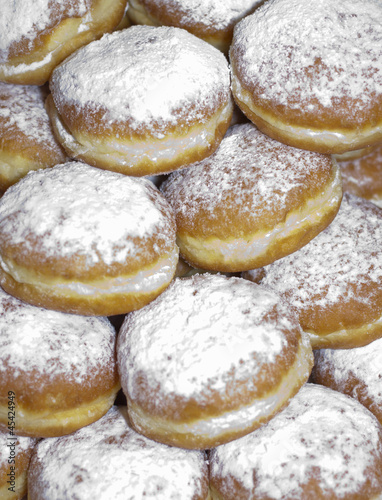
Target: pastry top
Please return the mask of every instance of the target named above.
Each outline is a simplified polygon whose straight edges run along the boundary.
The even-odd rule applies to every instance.
[[[31,159],[40,160],[41,162],[49,161],[49,155],[57,159],[57,163],[65,161],[65,155],[54,136],[48,115],[45,109],[45,99],[48,93],[44,87],[17,85],[7,84],[0,82],[0,121],[1,149],[8,149],[13,152],[23,154],[25,148],[27,148],[27,156]],[[38,151],[34,153],[32,148],[37,144],[38,146]],[[21,140],[23,144],[23,147],[18,146]]]
[[[0,203],[1,250],[4,259],[10,251],[13,259],[22,265],[30,259],[49,274],[50,266],[54,265],[56,272],[70,278],[68,273],[75,272],[75,276],[81,277],[82,273],[89,278],[92,269],[101,271],[111,276],[123,266],[133,269],[159,258],[163,252],[172,252],[175,244],[175,223],[171,208],[155,186],[148,180],[128,177],[121,174],[102,170],[77,162],[71,162],[48,169],[32,172],[6,191]]]
[[[201,2],[200,0],[141,0],[140,2],[151,15],[153,15],[165,25],[171,25],[186,29],[190,29],[193,33],[197,34],[201,33],[205,35],[232,28],[239,20],[252,11],[263,0],[226,0],[223,2],[220,0],[205,0]]]
[[[290,402],[287,408],[254,432],[238,440],[219,447],[212,451],[210,458],[212,483],[223,478],[225,498],[233,498],[231,489],[234,481],[239,482],[247,494],[241,498],[272,499],[336,498],[341,499],[373,498],[376,494],[382,492],[382,476],[380,472],[382,461],[382,429],[376,418],[359,403],[344,395],[321,386],[310,384],[306,384]]]
[[[314,239],[298,251],[265,267],[266,274],[262,282],[282,295],[298,313],[304,329],[309,329],[312,324],[318,325],[322,332],[331,332],[350,325],[354,327],[376,320],[382,313],[382,257],[379,249],[382,243],[382,213],[380,209],[366,200],[345,193],[338,214],[332,223]]]
[[[354,349],[323,349],[315,351],[315,358],[314,377],[319,379],[319,383],[323,383],[336,389],[352,396],[359,400],[364,404],[375,414],[381,415],[382,409],[382,394],[381,389],[382,367],[382,339],[378,339],[365,346]]]
[[[74,315],[49,310],[27,304],[7,294],[0,289],[0,370],[1,386],[10,388],[16,392],[16,398],[23,392],[38,394],[45,391],[47,386],[54,387],[56,383],[81,387],[85,392],[96,385],[101,387],[110,385],[116,377],[115,356],[115,345],[116,333],[110,322],[105,318]],[[28,391],[20,388],[25,386],[29,387]]]
[[[159,444],[138,434],[130,428],[126,420],[125,409],[113,407],[106,415],[93,424],[83,428],[68,436],[43,440],[38,445],[32,458],[29,476],[29,486],[32,492],[38,493],[38,498],[52,500],[73,497],[80,499],[96,498],[100,500],[155,497],[159,500],[177,499],[181,500],[206,499],[208,489],[208,474],[203,452],[186,450]]]
[[[52,28],[66,18],[84,17],[89,11],[95,0],[34,0],[32,4],[29,0],[7,0],[1,4],[0,31],[0,62],[7,61],[9,56],[14,57],[25,51],[25,49],[35,44],[36,40],[48,30]]]
[[[164,132],[178,128],[187,130],[192,123],[203,123],[230,101],[228,62],[219,51],[202,40],[181,29],[171,27],[133,26],[128,29],[103,36],[101,40],[90,43],[68,58],[54,70],[50,85],[55,106],[68,127],[76,129],[79,118],[84,129],[96,134],[122,133],[126,135],[148,134],[160,138],[164,137]]]
[[[206,237],[220,235],[239,235],[243,237],[250,231],[251,235],[256,230],[272,230],[277,224],[284,223],[289,213],[298,210],[307,203],[309,199],[315,199],[326,189],[328,184],[338,182],[336,174],[337,168],[330,156],[306,151],[281,144],[263,134],[253,125],[251,123],[232,126],[225,136],[216,152],[204,160],[180,171],[173,172],[160,188],[175,210],[179,230],[184,231],[198,231]]]
[[[205,274],[199,274],[186,278],[177,278],[164,293],[146,307],[129,315],[120,329],[117,347],[121,384],[126,394],[153,415],[170,415],[174,419],[192,419],[192,409],[194,405],[207,414],[214,407],[224,411],[252,401],[254,397],[261,397],[280,383],[285,373],[295,361],[301,341],[306,342],[296,318],[287,305],[273,292],[239,278]]]
[[[312,119],[315,126],[324,125],[341,129],[350,126],[352,130],[355,124],[369,127],[379,123],[382,110],[382,69],[380,51],[382,36],[382,3],[378,0],[320,0],[313,2],[302,0],[270,0],[236,25],[230,56],[235,65],[235,71],[245,89],[257,96],[256,104],[267,110],[271,103],[276,107],[276,113],[286,109],[290,110],[288,117],[291,123],[310,124]]]

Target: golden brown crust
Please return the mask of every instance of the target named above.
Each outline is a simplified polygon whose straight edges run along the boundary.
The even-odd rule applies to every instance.
[[[121,21],[126,5],[126,0],[92,0],[90,10],[91,14],[90,21],[86,19],[89,13],[88,11],[84,17],[67,17],[68,13],[64,11],[64,15],[54,10],[50,13],[52,24],[46,29],[36,35],[32,41],[26,38],[12,44],[6,62],[0,64],[0,80],[9,83],[32,85],[41,85],[47,82],[53,69],[69,55],[80,47],[101,36],[105,33],[113,30]],[[72,6],[68,4],[67,11]]]
[[[129,0],[129,16],[133,23],[157,26],[163,25],[180,27],[211,44],[226,54],[232,41],[233,31],[235,25],[240,19],[254,11],[264,1],[258,0],[254,0],[241,7],[243,12],[237,11],[237,5],[232,6],[232,13],[229,12],[230,0],[226,0],[228,14],[231,13],[232,19],[227,19],[222,26],[219,26],[219,21],[211,17],[211,12],[197,9],[201,5],[194,5],[195,12],[191,11],[192,7],[187,5],[187,2],[171,1],[167,3],[163,2],[159,3],[152,0]],[[209,8],[219,14],[220,2],[216,2],[217,3]],[[209,24],[205,18],[206,11],[210,15]]]
[[[314,6],[298,0],[293,9],[283,0],[264,5],[237,25],[230,51],[232,74],[232,89],[236,102],[246,115],[263,131],[275,139],[293,146],[329,154],[360,149],[380,142],[382,138],[382,96],[380,92],[381,75],[378,64],[378,54],[370,54],[370,46],[376,47],[382,13],[379,2],[369,0],[368,5],[360,4],[324,3]],[[354,36],[360,41],[356,56],[353,49]],[[346,16],[341,9],[347,9]],[[370,22],[376,28],[370,29]]]
[[[234,126],[226,135],[217,152],[200,163],[180,172],[175,172],[162,184],[161,189],[175,212],[177,223],[177,241],[182,257],[194,267],[220,272],[239,272],[267,265],[301,248],[330,224],[338,211],[342,196],[341,177],[339,167],[329,156],[303,152],[294,148],[289,148],[263,135],[251,124]]]
[[[35,443],[35,441],[31,440],[29,447],[20,449],[20,447],[17,443],[14,447],[16,453],[15,462],[7,463],[0,465],[0,498],[3,500],[22,500],[27,493],[27,477],[29,466]],[[11,435],[7,435],[10,439],[8,444],[12,444],[16,441],[17,437],[15,435],[13,440]],[[14,472],[13,476],[15,485],[11,480],[11,473]],[[11,466],[16,468],[12,469],[11,470]],[[8,449],[11,450],[10,446]]]
[[[39,87],[4,84],[0,83],[0,191],[4,192],[8,187],[16,182],[30,171],[50,167],[67,160],[66,154],[55,138],[48,116],[44,107],[44,102],[48,92],[44,87]]]
[[[106,129],[106,124],[103,120],[104,112],[97,112],[86,110],[81,111],[75,110],[75,106],[63,106],[60,114],[51,96],[47,98],[47,111],[50,116],[55,135],[69,156],[86,162],[96,167],[136,176],[155,175],[169,172],[201,160],[215,151],[220,143],[229,126],[233,110],[233,102],[230,100],[222,105],[212,116],[205,116],[204,123],[196,122],[190,126],[183,126],[167,127],[164,138],[157,139],[153,133],[143,127],[137,131],[131,131],[128,122],[115,124]],[[203,140],[198,140],[198,136],[204,136]]]
[[[187,409],[187,413],[181,421],[162,418],[146,411],[127,397],[129,417],[133,428],[153,440],[173,446],[189,449],[209,449],[237,439],[253,431],[268,421],[285,407],[289,401],[306,381],[313,364],[310,352],[311,346],[301,341],[295,354],[295,361],[287,368],[281,366],[279,374],[281,378],[277,386],[262,388],[262,394],[253,397],[253,402],[248,405],[248,398],[245,397],[247,404],[240,404],[241,393],[240,388],[232,389],[232,395],[237,405],[235,409],[223,409],[218,401],[212,401],[202,416],[199,409],[193,413]],[[274,381],[271,374],[264,385],[272,385],[268,382]],[[231,388],[227,386],[227,392],[231,392]],[[248,416],[252,414],[252,419]]]

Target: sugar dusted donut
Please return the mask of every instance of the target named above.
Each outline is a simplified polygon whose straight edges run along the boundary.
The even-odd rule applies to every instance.
[[[284,410],[267,423],[252,433],[240,439],[217,448],[210,453],[210,482],[213,500],[242,500],[305,500],[310,499],[331,500],[336,499],[356,500],[360,499],[377,500],[382,496],[382,427],[374,416],[359,403],[344,395],[318,385],[306,384]]]
[[[367,199],[382,208],[382,144],[369,151],[364,155],[358,158],[339,161],[342,177],[344,190],[360,197]]]
[[[124,408],[113,407],[104,417],[95,423],[68,436],[43,440],[37,446],[31,462],[28,479],[29,483],[28,500],[61,500],[65,498],[108,500],[115,500],[155,498],[157,500],[177,499],[182,500],[209,500],[208,469],[203,452],[196,450],[184,450],[156,443],[136,433],[129,427]]]
[[[263,131],[275,139],[293,146],[325,153],[342,153],[378,143],[382,138],[382,69],[380,64],[382,31],[382,3],[378,0],[321,0],[317,2],[308,2],[304,0],[270,0],[236,25],[230,52],[232,75],[232,89],[237,103],[248,117]]]
[[[95,166],[137,176],[158,174],[171,171],[208,156],[216,149],[229,125],[233,111],[228,64],[223,54],[207,43],[181,29],[169,27],[134,26],[125,30],[116,32],[86,46],[67,59],[54,70],[50,83],[52,95],[48,100],[48,109],[56,135],[70,156],[83,160]]]
[[[32,5],[30,0],[5,0],[1,6],[0,29],[0,81],[19,84],[35,84],[40,85],[46,82],[55,66],[78,48],[101,36],[105,32],[112,31],[118,24],[122,18],[126,5],[126,0],[34,0]]]
[[[96,420],[105,414],[113,404],[120,386],[115,357],[115,330],[107,319],[67,314],[40,308],[24,303],[0,290],[0,430],[6,432],[9,424],[8,399],[10,393],[14,393],[15,434],[34,437],[58,436],[69,433]]]
[[[118,364],[122,388],[126,396],[129,415],[133,428],[150,438],[163,443],[181,447],[206,449],[242,436],[268,420],[282,408],[308,378],[312,364],[311,347],[289,307],[275,293],[240,278],[196,273],[193,277],[176,279],[164,293],[148,306],[127,316],[118,336],[117,347]]]
[[[0,498],[3,500],[20,500],[27,494],[27,476],[31,455],[36,444],[37,440],[33,438],[16,436],[11,434],[8,430],[5,432],[0,431]],[[9,411],[12,415],[13,410]]]
[[[157,26],[161,25],[174,26],[185,29],[195,35],[205,40],[224,52],[228,52],[232,39],[234,25],[241,19],[252,12],[264,0],[227,0],[223,1],[218,0],[129,0],[129,15],[131,20],[138,24],[152,25]]]
[[[378,339],[373,342],[365,346],[352,349],[322,349],[315,351],[315,365],[312,374],[312,380],[316,383],[321,384],[348,395],[356,399],[371,411],[378,419],[382,424],[382,396],[381,389],[382,367],[382,339]]]
[[[151,182],[144,179],[136,179],[113,172],[97,169],[78,162],[71,162],[31,173],[9,188],[0,201],[0,284],[5,290],[19,298],[35,305],[72,313],[106,316],[125,313],[142,306],[152,300],[168,286],[175,272],[178,256],[178,249],[175,243],[175,223],[172,211],[165,199]]]
[[[315,238],[304,247],[296,252],[265,267],[266,274],[261,283],[277,291],[286,300],[297,313],[303,330],[309,333],[313,348],[350,348],[365,345],[382,336],[382,256],[379,250],[382,243],[382,210],[366,200],[345,193],[339,212],[333,222]]]
[[[310,241],[332,221],[340,206],[342,195],[341,175],[336,163],[330,156],[305,151],[284,145],[264,135],[252,124],[242,124],[230,128],[216,152],[208,158],[185,169],[172,173],[160,188],[174,209],[177,223],[177,241],[182,257],[193,266],[213,271],[238,272],[266,265],[297,250]]]
[[[15,85],[0,83],[0,192],[4,192],[8,187],[16,182],[30,171],[53,166],[67,160],[64,151],[55,138],[44,104],[47,96],[47,90],[43,87]]]

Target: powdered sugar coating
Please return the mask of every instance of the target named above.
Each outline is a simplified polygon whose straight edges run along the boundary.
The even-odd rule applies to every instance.
[[[382,6],[380,0],[320,0],[313,2],[302,0],[270,0],[236,26],[231,54],[236,63],[244,87],[256,87],[256,93],[265,104],[271,102],[280,109],[285,106],[293,110],[294,117],[302,109],[317,119],[323,109],[335,108],[339,120],[346,118],[353,123],[362,120],[369,125],[370,113],[382,96],[382,61],[380,48],[382,40]],[[352,104],[350,109],[346,106],[337,107],[343,97]],[[373,115],[372,121],[378,118]]]
[[[69,436],[43,440],[37,446],[32,462],[29,475],[29,487],[38,493],[41,500],[60,500],[64,498],[75,498],[79,500],[94,498],[98,500],[155,498],[159,500],[191,500],[195,498],[207,498],[207,468],[203,452],[184,450],[156,443],[134,432],[129,426],[121,410],[113,407],[103,418],[91,425],[81,429]]]
[[[224,394],[229,384],[241,384],[249,390],[254,390],[255,380],[262,380],[265,371],[290,350],[294,363],[297,341],[301,332],[296,319],[276,294],[257,285],[238,278],[229,278],[218,275],[201,274],[173,281],[169,288],[151,304],[129,315],[121,328],[117,345],[118,361],[122,387],[131,400],[139,401],[155,394],[150,400],[150,405],[160,412],[165,412],[168,404],[175,398],[190,398],[202,406],[208,404],[212,394]],[[142,385],[139,381],[144,377],[149,388],[143,394]]]
[[[106,318],[74,315],[48,310],[26,304],[0,290],[0,376],[3,380],[8,380],[8,385],[11,390],[16,380],[34,381],[33,386],[35,391],[45,391],[47,386],[53,382],[62,379],[67,383],[76,384],[85,390],[96,378],[100,376],[115,363],[115,330]]]
[[[143,0],[142,2],[148,9],[154,4],[156,8],[170,16],[175,12],[180,15],[179,26],[185,28],[196,24],[201,25],[208,31],[214,31],[223,30],[233,25],[251,11],[262,1],[260,0],[227,0],[223,2],[220,0],[205,0],[201,2],[200,0],[154,0]]]
[[[92,0],[34,0],[31,2],[28,0],[6,0],[1,2],[0,31],[0,62],[7,61],[9,50],[13,43],[27,40],[29,49],[33,46],[34,41],[37,36],[44,31],[65,18],[83,16],[89,11]]]
[[[75,255],[83,256],[87,269],[101,261],[106,264],[125,263],[131,258],[143,256],[146,251],[144,242],[155,236],[154,252],[160,253],[168,245],[172,248],[175,241],[175,230],[172,210],[164,198],[150,181],[125,176],[121,174],[102,170],[77,162],[71,162],[48,169],[31,172],[18,183],[10,188],[2,198],[0,204],[0,239],[14,245],[21,245],[27,253],[32,249],[29,237],[37,238],[38,243],[37,247],[47,258],[60,256],[69,259]]]
[[[211,476],[212,484],[218,479],[224,480],[223,493],[233,499],[230,476],[234,478],[243,485],[247,493],[246,498],[285,500],[312,498],[336,498],[340,499],[371,498],[382,491],[382,476],[380,469],[382,458],[382,428],[373,415],[356,401],[330,389],[310,384],[306,384],[290,402],[288,407],[270,421],[254,432],[240,439],[221,446],[212,451],[210,458]]]
[[[307,192],[313,192],[312,197],[324,190],[333,173],[333,164],[329,157],[320,154],[286,146],[264,135],[253,125],[249,123],[231,127],[225,136],[216,152],[206,159],[180,171],[172,173],[161,188],[183,225],[189,228],[203,220],[207,221],[203,230],[205,235],[210,231],[214,235],[215,225],[222,217],[222,211],[229,217],[235,218],[240,225],[244,219],[252,231],[266,228],[285,221],[286,216],[290,210],[295,209],[296,197],[302,204]],[[236,226],[232,223],[232,231],[236,235]]]
[[[314,374],[319,376],[319,383],[325,385],[330,384],[331,388],[346,394],[358,400],[381,420],[382,412],[382,388],[381,384],[382,374],[382,339],[378,339],[365,346],[352,349],[323,349],[315,351],[315,363]]]
[[[377,308],[382,292],[382,256],[379,250],[382,243],[382,211],[367,201],[345,192],[338,215],[329,226],[300,250],[266,267],[266,274],[262,282],[282,295],[299,314],[312,308],[324,315],[341,302],[345,304],[353,301],[372,310],[373,315],[379,316]]]
[[[382,145],[379,146],[366,155],[352,160],[344,161],[339,161],[343,182],[343,190],[368,199],[379,207],[382,207]]]
[[[92,125],[92,114],[101,111],[103,115],[103,126],[107,128],[115,123],[127,122],[129,127],[133,132],[148,131],[160,139],[167,127],[187,127],[192,123],[199,122],[203,123],[230,99],[228,64],[223,55],[212,46],[181,29],[169,27],[133,26],[126,30],[103,36],[101,40],[90,43],[67,59],[52,73],[51,86],[54,101],[59,113],[64,105],[74,105],[73,112],[89,107],[90,111],[89,120]]]
[[[53,134],[48,115],[45,109],[45,100],[47,93],[43,88],[35,86],[11,85],[0,82],[0,113],[1,129],[6,132],[6,136],[10,136],[14,137],[20,135],[31,143],[36,143],[54,154],[63,155],[59,146]]]
[[[10,463],[7,461],[10,459],[10,455],[11,445],[15,442],[15,446],[14,450],[17,455],[16,456],[27,451],[31,452],[37,441],[36,439],[28,437],[14,436],[7,432],[0,431],[0,471],[3,467],[7,468],[7,472],[10,472],[10,465],[15,465],[14,462]],[[16,462],[17,464],[17,457]]]

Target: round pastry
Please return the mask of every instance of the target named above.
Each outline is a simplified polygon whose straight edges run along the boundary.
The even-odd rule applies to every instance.
[[[175,279],[164,293],[148,306],[127,316],[118,336],[117,355],[122,388],[126,396],[129,415],[133,428],[151,439],[178,447],[207,449],[249,433],[277,413],[308,379],[312,364],[311,347],[307,337],[303,334],[296,318],[287,305],[275,293],[240,278],[205,274],[196,274],[191,277]]]
[[[365,345],[382,336],[382,256],[379,250],[382,244],[382,210],[366,200],[345,193],[338,215],[330,225],[304,247],[296,252],[265,267],[265,277],[260,282],[280,293],[296,312],[303,330],[309,333],[313,348],[347,348]]]
[[[105,32],[112,31],[121,21],[128,0],[33,0],[33,6],[29,0],[7,0],[1,4],[0,29],[0,81],[19,84],[33,84],[40,85],[46,82],[55,66],[78,48],[101,36]]]
[[[227,54],[232,39],[234,25],[245,16],[253,12],[264,0],[227,0],[223,2],[219,0],[129,0],[129,16],[133,23],[157,26],[161,25],[174,26],[184,29],[210,43]]]
[[[71,313],[106,316],[125,313],[142,306],[152,300],[166,288],[175,274],[178,257],[178,249],[175,242],[175,221],[171,208],[156,187],[148,180],[128,177],[118,173],[97,169],[78,162],[72,162],[33,172],[8,189],[0,201],[0,284],[9,293],[32,304]]]
[[[100,500],[117,500],[154,498],[158,500],[178,499],[183,500],[205,500],[209,499],[208,476],[208,469],[203,452],[196,450],[184,450],[156,443],[138,434],[131,429],[126,418],[125,408],[113,407],[103,418],[91,425],[81,429],[70,436],[48,439],[39,442],[32,457],[28,478],[28,500],[59,500],[72,498],[78,500],[86,500],[90,498]]]
[[[182,257],[193,266],[213,271],[235,272],[248,270],[266,265],[299,249],[331,223],[339,208],[342,196],[341,174],[336,162],[328,155],[305,151],[284,145],[264,135],[251,123],[231,127],[216,152],[208,158],[185,169],[171,174],[161,187],[162,192],[174,209],[177,223],[177,241]]]
[[[342,177],[344,190],[358,196],[369,200],[378,206],[382,208],[382,144],[374,148],[365,155],[359,158],[338,162],[340,166]]]
[[[67,434],[98,419],[106,413],[113,404],[120,385],[116,366],[115,347],[116,332],[106,318],[73,315],[45,309],[26,304],[0,290],[0,430],[6,432],[9,425],[9,394],[14,393],[15,434],[34,437],[58,436]]]
[[[269,422],[247,436],[217,448],[210,453],[210,483],[213,499],[236,500],[305,500],[309,499],[332,500],[379,500],[382,494],[382,427],[374,416],[359,403],[335,391],[314,384],[306,384],[283,411]]]
[[[20,500],[27,494],[27,476],[31,455],[37,440],[33,438],[16,436],[12,433],[12,424],[6,432],[0,432],[0,498],[3,500]],[[10,423],[14,422],[14,413],[12,399],[9,399],[9,410]]]
[[[125,30],[116,32],[90,44],[73,54],[54,70],[50,83],[52,94],[47,100],[48,109],[56,135],[70,156],[80,159],[94,166],[137,176],[152,175],[171,171],[210,155],[219,144],[229,125],[233,111],[228,64],[223,54],[207,43],[181,29],[169,27],[134,26]]]
[[[321,384],[348,395],[356,399],[371,411],[378,419],[382,424],[382,395],[381,390],[382,368],[382,339],[378,339],[373,342],[365,346],[353,349],[323,349],[315,351],[315,365],[312,374],[312,380],[316,383]]]
[[[66,156],[62,148],[55,138],[44,104],[48,93],[44,87],[26,86],[0,83],[0,192],[4,192],[8,187],[16,182],[30,171],[53,166],[66,161]]]
[[[293,146],[324,153],[342,153],[372,145],[382,141],[382,73],[380,48],[382,36],[382,3],[378,0],[321,0],[317,2],[308,2],[304,0],[270,0],[236,25],[230,52],[232,75],[232,89],[236,102],[246,115],[264,132],[275,139]]]

